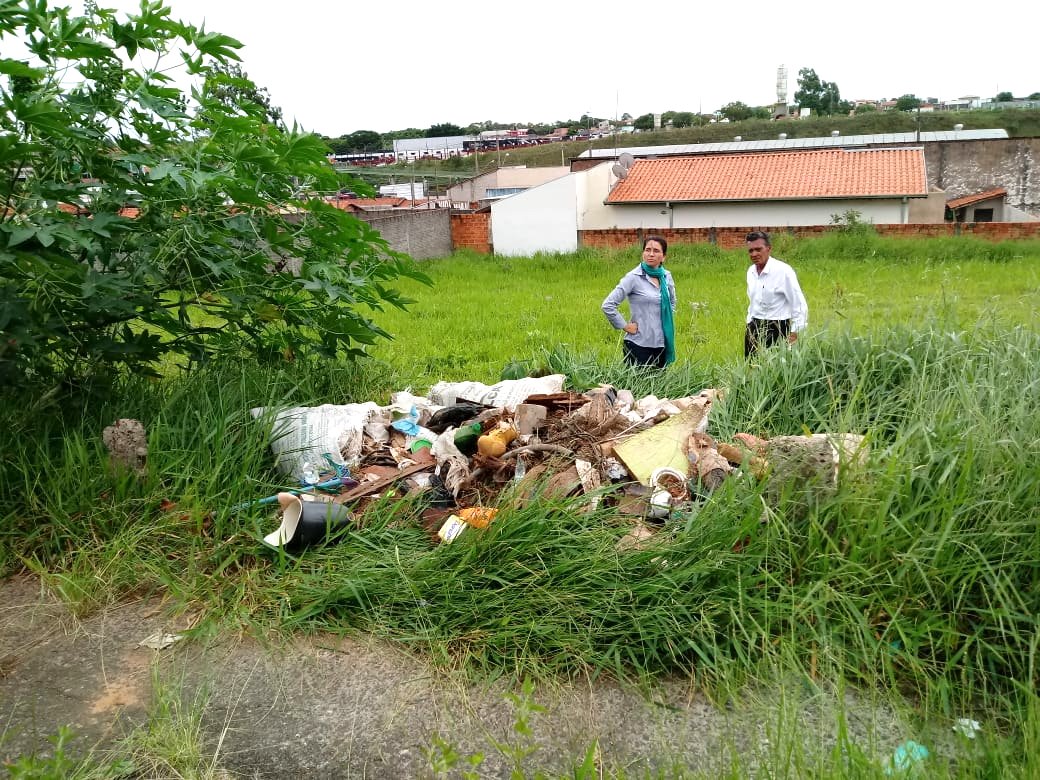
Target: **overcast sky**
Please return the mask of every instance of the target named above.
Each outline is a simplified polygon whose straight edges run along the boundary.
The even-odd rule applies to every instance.
[[[484,120],[520,124],[577,118],[584,113],[606,118],[666,111],[714,111],[732,100],[761,106],[775,102],[778,65],[788,67],[788,99],[793,99],[799,68],[810,67],[823,79],[836,82],[844,99],[894,98],[906,93],[945,100],[967,95],[990,97],[1003,90],[1021,97],[1040,90],[1040,69],[1035,62],[1033,37],[1040,15],[1034,3],[989,5],[973,0],[947,0],[941,3],[875,1],[860,4],[815,0],[698,3],[693,0],[569,2],[444,2],[337,0],[166,0],[176,17],[241,40],[244,71],[281,106],[287,119],[323,135],[336,136],[363,129],[381,132],[450,121],[461,126]],[[138,7],[133,0],[101,0],[100,5],[124,10]]]

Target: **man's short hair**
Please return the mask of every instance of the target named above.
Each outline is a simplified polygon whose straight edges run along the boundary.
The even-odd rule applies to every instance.
[[[771,246],[771,240],[769,234],[764,231],[752,231],[747,234],[746,239],[748,243],[759,240],[763,240],[767,246]]]

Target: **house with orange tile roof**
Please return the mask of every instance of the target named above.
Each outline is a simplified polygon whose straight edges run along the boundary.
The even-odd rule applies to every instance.
[[[862,221],[883,224],[943,222],[945,199],[941,192],[929,192],[924,153],[921,147],[895,148],[838,148],[636,159],[625,170],[606,162],[492,204],[491,237],[497,254],[530,254],[537,251],[574,251],[579,231],[613,229],[646,229],[830,225],[834,216],[857,210]]]
[[[833,215],[858,210],[863,221],[889,224],[910,222],[910,200],[928,198],[924,151],[918,147],[886,149],[826,149],[635,160],[624,178],[617,181],[604,201],[605,207],[614,207],[608,220],[618,227],[724,227],[762,224],[799,226],[829,224]]]
[[[957,222],[977,222],[1012,221],[1005,216],[1007,191],[1005,187],[997,187],[982,192],[951,199],[946,201],[946,208],[951,212],[953,220]]]

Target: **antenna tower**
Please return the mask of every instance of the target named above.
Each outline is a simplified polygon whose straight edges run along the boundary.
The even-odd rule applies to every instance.
[[[785,65],[779,65],[777,72],[777,79],[776,83],[777,95],[777,105],[782,104],[786,105],[787,101],[787,70]]]

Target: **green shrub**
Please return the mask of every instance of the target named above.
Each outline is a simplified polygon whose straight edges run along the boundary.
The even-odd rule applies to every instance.
[[[149,4],[125,20],[90,3],[84,17],[44,4],[5,4],[0,20],[0,35],[30,40],[30,60],[0,59],[0,72],[12,78],[0,88],[0,381],[11,384],[82,379],[122,367],[153,374],[165,357],[190,366],[220,355],[282,356],[352,354],[386,333],[364,315],[364,309],[408,304],[388,284],[402,275],[423,278],[401,255],[394,254],[371,227],[307,193],[337,185],[319,137],[271,121],[271,108],[258,101],[255,84],[228,69],[240,44],[232,38],[174,21],[162,3]],[[190,95],[173,86],[165,66],[175,58],[195,82]]]

